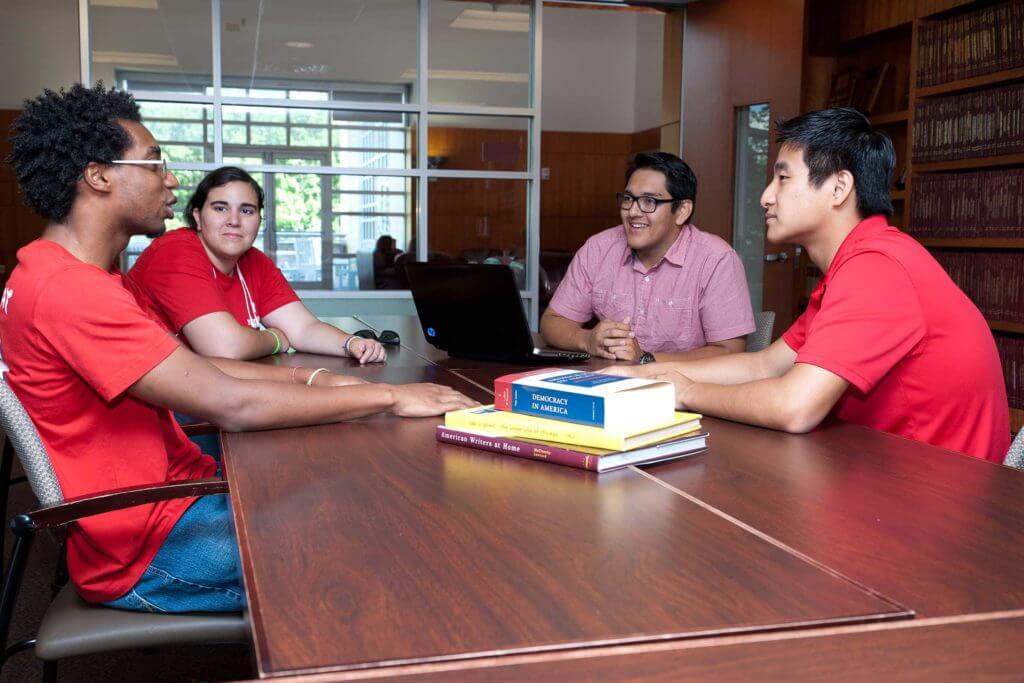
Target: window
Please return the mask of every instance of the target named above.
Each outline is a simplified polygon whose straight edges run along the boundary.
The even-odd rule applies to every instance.
[[[421,258],[443,246],[453,259],[484,253],[519,268],[526,296],[535,297],[535,279],[524,276],[537,243],[539,130],[534,126],[538,85],[533,75],[541,3],[418,0],[181,0],[116,7],[88,3],[82,38],[91,58],[83,67],[83,82],[105,81],[133,91],[181,186],[172,229],[184,224],[184,205],[204,173],[227,164],[241,165],[262,183],[267,200],[257,246],[274,259],[296,288],[337,292],[373,289],[394,290],[390,296],[407,297],[389,259],[359,257],[387,244],[391,254],[419,249],[405,258]],[[471,154],[443,150],[452,140],[483,136]],[[455,206],[452,192],[463,186],[487,195]],[[126,252],[128,268],[149,240],[136,237]]]

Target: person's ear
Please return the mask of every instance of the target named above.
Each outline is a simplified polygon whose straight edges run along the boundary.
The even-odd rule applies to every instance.
[[[112,166],[95,162],[90,162],[83,171],[80,180],[88,186],[93,191],[104,194],[109,194],[113,189],[113,183],[111,173]]]
[[[193,220],[195,221],[196,227],[197,232],[201,231],[200,210],[196,208],[193,208],[192,213]]]
[[[674,220],[675,224],[679,226],[685,225],[693,211],[693,202],[690,200],[682,200],[678,208],[675,213]]]
[[[832,192],[831,203],[833,207],[837,208],[843,205],[853,193],[854,189],[854,176],[847,170],[841,170],[836,174]]]

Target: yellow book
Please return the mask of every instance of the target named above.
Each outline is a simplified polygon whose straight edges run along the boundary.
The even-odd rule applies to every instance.
[[[664,425],[634,434],[616,433],[600,428],[499,410],[490,405],[445,413],[445,426],[454,429],[478,430],[498,436],[513,436],[551,442],[619,451],[634,449],[699,429],[701,414],[675,412],[672,420]]]

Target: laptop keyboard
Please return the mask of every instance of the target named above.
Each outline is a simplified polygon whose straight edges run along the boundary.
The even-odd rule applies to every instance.
[[[586,361],[590,359],[590,354],[585,352],[561,350],[539,349],[534,349],[533,354],[535,356],[544,359],[571,361]]]

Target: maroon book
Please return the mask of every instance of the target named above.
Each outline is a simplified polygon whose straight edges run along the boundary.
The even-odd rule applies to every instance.
[[[490,435],[438,425],[435,435],[438,441],[512,456],[544,461],[597,472],[603,472],[631,465],[647,464],[677,458],[698,452],[706,447],[708,434],[704,432],[695,432],[670,440],[626,451],[612,451],[529,440],[520,438]]]

